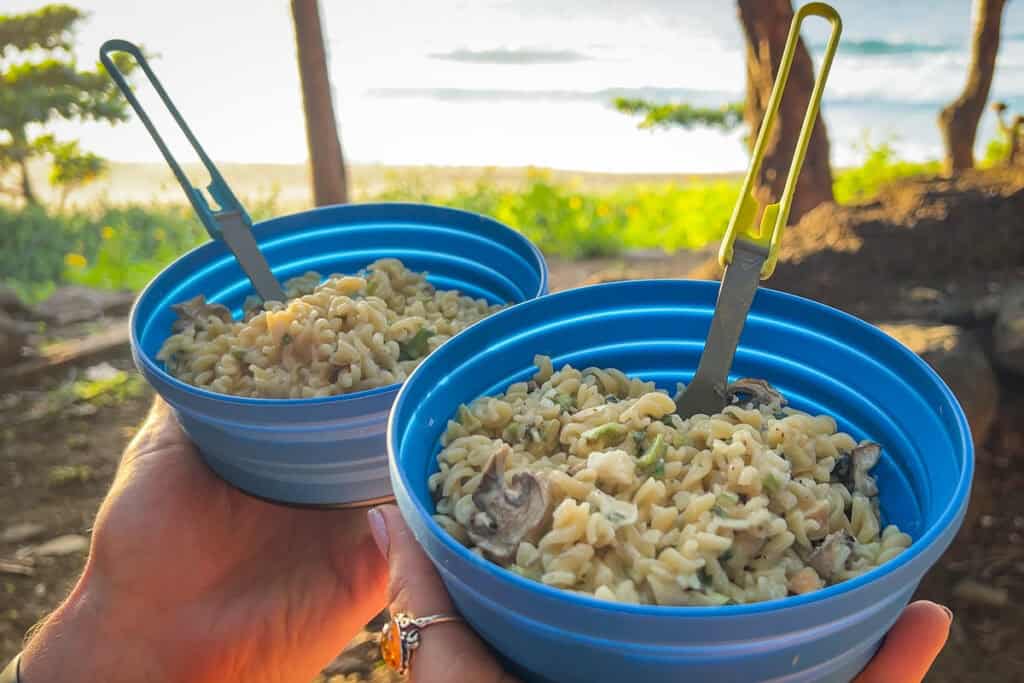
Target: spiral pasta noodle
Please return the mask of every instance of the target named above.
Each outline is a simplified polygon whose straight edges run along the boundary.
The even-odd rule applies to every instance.
[[[438,290],[427,282],[425,274],[408,270],[398,259],[381,259],[371,264],[358,276],[332,275],[322,282],[319,274],[311,272],[283,283],[288,302],[247,300],[243,320],[234,321],[229,310],[217,304],[207,304],[201,297],[173,306],[180,317],[157,355],[172,375],[185,382],[223,394],[263,398],[306,398],[330,396],[380,387],[400,382],[436,347],[466,327],[503,307],[450,290]],[[499,402],[480,408],[489,428],[507,416],[503,403]]]
[[[715,415],[696,415],[685,420],[676,415],[674,399],[654,386],[611,369],[553,367],[550,357],[536,357],[537,374],[529,382],[513,384],[501,396],[483,397],[459,409],[443,435],[438,470],[428,479],[439,525],[476,553],[534,581],[611,601],[665,605],[720,605],[770,600],[812,591],[846,580],[891,560],[913,541],[894,525],[882,526],[872,469],[882,452],[876,443],[853,441],[829,416],[813,416],[785,406],[782,396],[736,401]],[[503,514],[526,515],[533,515],[530,525],[503,536]]]

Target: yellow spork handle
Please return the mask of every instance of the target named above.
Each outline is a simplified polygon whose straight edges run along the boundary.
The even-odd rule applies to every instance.
[[[793,18],[779,69],[752,153],[750,165],[719,251],[719,262],[724,267],[732,262],[734,242],[738,237],[768,249],[768,256],[761,270],[761,279],[769,279],[775,268],[782,237],[788,218],[796,185],[819,110],[825,84],[839,40],[842,28],[840,16],[834,8],[822,2],[812,2],[801,7]],[[753,185],[761,167],[766,145],[776,118],[789,75],[803,20],[812,15],[827,19],[833,26],[809,101],[780,202],[765,205],[757,231],[753,225],[760,206],[752,194]]]

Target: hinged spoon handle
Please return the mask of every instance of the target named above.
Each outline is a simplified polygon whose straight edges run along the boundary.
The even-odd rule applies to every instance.
[[[726,392],[728,377],[743,328],[760,280],[769,278],[776,265],[781,238],[788,218],[797,181],[818,113],[825,84],[840,37],[841,21],[835,9],[823,3],[813,2],[799,8],[792,21],[781,63],[754,147],[750,165],[719,252],[719,261],[725,268],[709,332],[695,376],[677,403],[677,413],[684,418],[697,414],[715,414],[728,403]],[[832,29],[806,111],[789,171],[780,201],[763,207],[758,231],[753,230],[759,207],[751,192],[759,170],[789,75],[803,20],[812,14],[830,20]]]
[[[251,232],[252,220],[195,137],[153,71],[138,46],[126,40],[112,39],[103,43],[100,49],[100,60],[150,134],[212,239],[222,239],[233,253],[259,295],[265,300],[285,300],[283,289],[272,273]],[[145,74],[175,121],[199,157],[210,176],[211,182],[207,189],[220,208],[216,211],[212,210],[203,193],[191,183],[158,132],[111,55],[115,51],[130,54]]]

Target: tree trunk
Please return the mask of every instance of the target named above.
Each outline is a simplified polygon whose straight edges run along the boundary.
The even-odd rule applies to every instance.
[[[968,77],[963,91],[957,99],[942,110],[939,115],[939,124],[945,147],[945,168],[948,174],[974,167],[974,147],[978,124],[988,96],[993,76],[1000,37],[1001,18],[1005,0],[974,0],[974,23],[970,63],[968,67]]]
[[[337,129],[327,65],[327,59],[317,0],[292,0],[291,5],[295,28],[300,77],[302,85],[308,148],[313,186],[314,202],[318,206],[348,202],[348,192],[346,171]]]
[[[781,62],[790,26],[794,15],[790,0],[738,0],[739,14],[747,45],[747,80],[744,118],[751,132],[748,145],[752,148],[765,113],[777,72]],[[762,203],[777,202],[782,193],[814,82],[814,68],[806,47],[801,39],[797,46],[786,89],[772,133],[767,141],[764,159],[755,188],[755,197]],[[794,196],[789,222],[795,225],[803,215],[823,202],[833,200],[832,177],[829,159],[829,143],[823,119],[820,113],[816,120]]]
[[[35,196],[30,179],[28,165],[25,159],[20,159],[18,163],[20,171],[21,189],[21,193],[26,205],[33,206],[39,206],[38,198]]]

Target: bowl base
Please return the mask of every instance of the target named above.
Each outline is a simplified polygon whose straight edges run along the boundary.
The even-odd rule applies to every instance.
[[[330,503],[306,502],[277,498],[248,489],[240,485],[223,475],[213,463],[204,455],[200,452],[201,457],[204,463],[216,476],[232,488],[250,497],[272,504],[285,507],[304,509],[316,509],[329,510],[369,508],[384,504],[395,504],[395,497],[391,495],[380,496],[372,498],[346,502]]]

